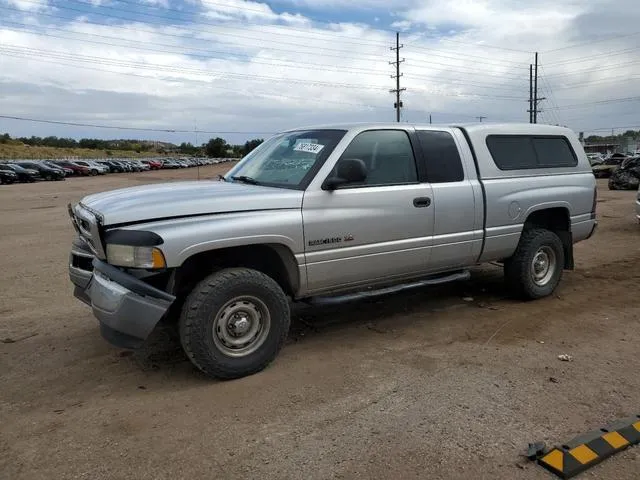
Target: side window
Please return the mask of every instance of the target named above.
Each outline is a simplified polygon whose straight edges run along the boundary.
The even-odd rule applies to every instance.
[[[531,143],[531,138],[524,136],[488,136],[486,142],[494,161],[500,170],[512,170],[537,168],[537,161],[535,152]]]
[[[407,133],[401,130],[376,130],[363,132],[356,136],[344,152],[341,158],[362,159],[367,167],[367,179],[358,186],[373,186],[417,183],[417,172],[412,147]]]
[[[458,149],[453,138],[448,132],[438,131],[416,131],[426,162],[427,181],[431,183],[458,182],[464,180],[464,172]]]
[[[533,139],[533,144],[538,160],[538,167],[572,167],[577,165],[577,159],[568,141],[562,137],[540,137]]]
[[[576,166],[578,161],[567,139],[561,136],[489,135],[486,142],[494,161],[500,170],[506,170],[571,167]]]

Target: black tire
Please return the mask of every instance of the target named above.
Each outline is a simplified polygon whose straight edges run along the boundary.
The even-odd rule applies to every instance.
[[[544,229],[535,228],[523,231],[517,248],[513,256],[505,262],[504,267],[505,278],[508,287],[517,297],[527,299],[538,299],[552,294],[562,278],[565,260],[563,246],[561,240],[554,232]],[[544,270],[544,260],[546,256],[549,266],[548,270]],[[534,263],[538,259],[537,266],[541,271],[536,270]],[[542,276],[546,272],[542,278],[536,278]]]
[[[194,365],[209,376],[221,379],[231,379],[251,375],[262,370],[273,361],[283,346],[289,330],[290,322],[290,313],[288,299],[278,284],[270,277],[260,272],[246,268],[233,268],[219,271],[207,277],[194,288],[185,301],[179,323],[180,339],[185,352]],[[251,332],[255,324],[258,329],[254,336],[257,340],[246,347],[247,351],[238,357],[238,349],[224,344],[223,336],[234,337],[235,328],[245,328]],[[235,308],[242,313],[233,313]]]
[[[91,177],[92,176],[94,176],[98,175],[98,171],[96,169],[92,169],[90,172]]]

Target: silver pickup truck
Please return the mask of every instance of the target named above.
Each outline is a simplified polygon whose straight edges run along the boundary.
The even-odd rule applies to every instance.
[[[507,287],[524,300],[551,295],[565,270],[574,267],[573,244],[591,237],[596,227],[596,182],[583,148],[572,131],[559,127],[525,124],[450,126],[395,124],[325,126],[292,130],[271,137],[217,180],[146,185],[90,195],[68,209],[78,237],[73,243],[69,269],[76,297],[90,305],[100,324],[102,335],[112,344],[125,348],[138,348],[161,321],[177,325],[184,350],[193,363],[210,377],[235,378],[259,372],[275,358],[288,335],[291,301],[344,298],[357,292],[388,291],[410,285],[425,285],[469,278],[469,267],[485,262],[503,263]]]

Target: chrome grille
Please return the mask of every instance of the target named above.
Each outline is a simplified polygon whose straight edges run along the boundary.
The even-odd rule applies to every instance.
[[[100,233],[98,221],[96,214],[80,204],[73,207],[69,204],[69,212],[72,223],[79,235],[97,257],[103,259],[105,258],[105,254],[103,250],[100,238]]]

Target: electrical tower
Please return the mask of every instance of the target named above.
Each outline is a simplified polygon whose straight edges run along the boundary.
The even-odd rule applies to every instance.
[[[396,121],[400,123],[400,115],[401,109],[403,105],[400,99],[401,92],[406,90],[406,88],[400,88],[400,78],[402,75],[400,72],[400,64],[406,60],[404,58],[400,60],[400,49],[405,46],[399,43],[399,32],[396,33],[396,47],[390,47],[391,50],[396,52],[396,62],[388,62],[392,65],[396,65],[396,74],[390,77],[396,79],[396,88],[389,91],[396,94],[396,100],[394,104],[394,108],[396,109]]]
[[[530,123],[537,123],[537,114],[543,112],[538,108],[540,102],[547,99],[544,97],[538,97],[538,52],[535,52],[535,64],[530,66],[530,73],[529,77],[530,83],[529,108],[529,115]]]

